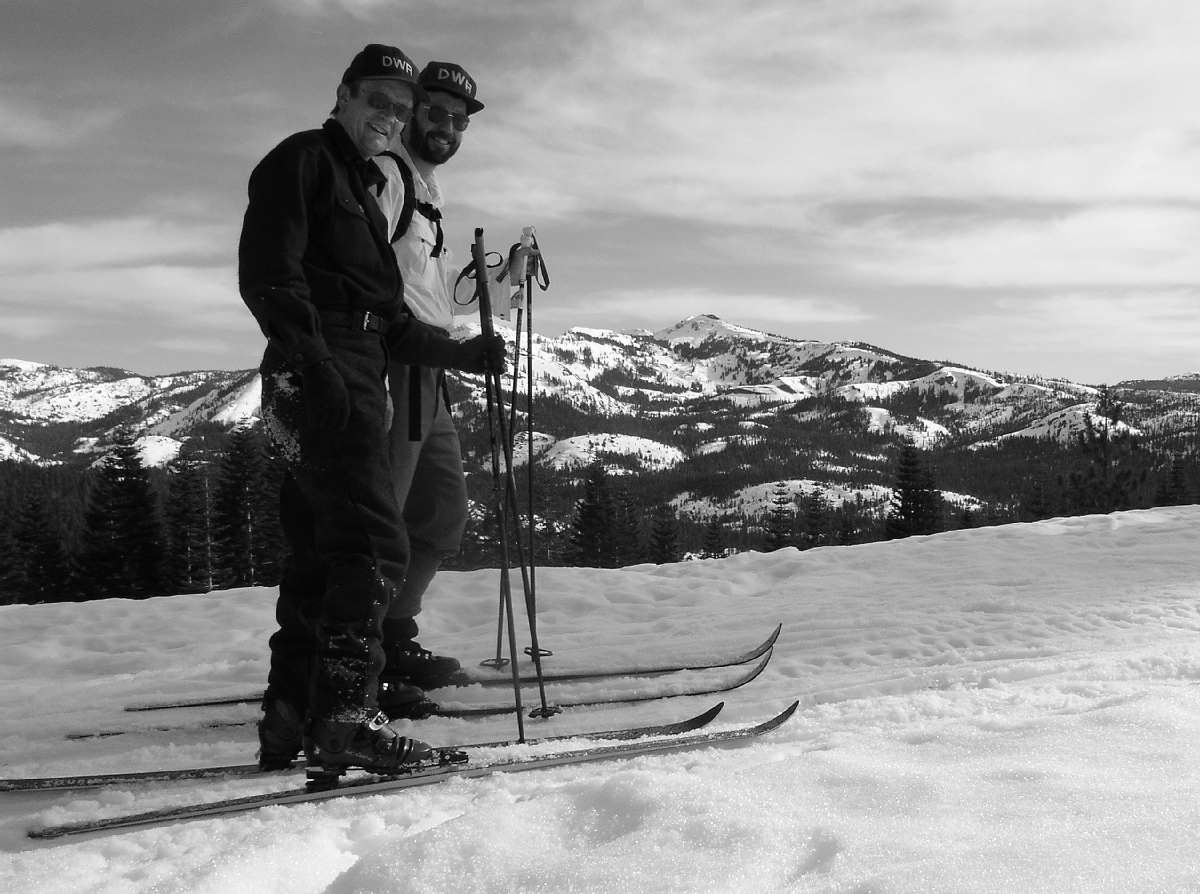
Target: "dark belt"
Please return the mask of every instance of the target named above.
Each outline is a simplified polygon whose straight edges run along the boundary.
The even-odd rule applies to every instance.
[[[386,329],[387,323],[380,315],[365,311],[344,311],[318,310],[319,316],[323,324],[343,327],[357,330],[381,333]]]

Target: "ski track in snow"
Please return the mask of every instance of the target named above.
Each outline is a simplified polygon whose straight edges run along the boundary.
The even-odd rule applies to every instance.
[[[802,709],[788,725],[760,742],[418,789],[50,843],[25,839],[29,826],[137,810],[293,786],[297,776],[115,787],[85,792],[0,794],[0,891],[81,892],[659,891],[732,892],[1155,892],[1200,890],[1194,841],[1200,805],[1200,551],[1195,548],[1200,508],[1194,506],[961,531],[904,541],[605,571],[538,569],[539,637],[557,665],[700,657],[725,648],[749,649],[783,622],[773,659],[761,678],[730,694],[568,712],[549,721],[526,721],[530,737],[679,719],[723,698],[728,706],[714,725],[764,718],[798,698]],[[131,714],[121,706],[165,696],[253,691],[264,684],[274,593],[265,588],[162,599],[0,608],[0,772],[7,777],[247,762],[255,750],[253,725],[201,729],[206,720],[254,721],[255,705]],[[422,617],[423,641],[455,655],[485,658],[495,647],[496,573],[440,574]],[[513,738],[512,718],[435,719],[405,726],[435,744]],[[74,741],[68,732],[118,727],[137,731],[120,737]],[[607,691],[621,685],[592,683],[555,694]],[[498,693],[464,690],[453,697],[477,702]],[[166,733],[152,728],[170,720],[186,726]]]

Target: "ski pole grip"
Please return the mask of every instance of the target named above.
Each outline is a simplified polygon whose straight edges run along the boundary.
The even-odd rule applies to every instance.
[[[472,256],[475,268],[476,294],[479,304],[481,328],[482,334],[488,336],[494,335],[494,326],[492,318],[492,309],[488,285],[488,273],[482,228],[476,228],[474,242],[472,246]]]

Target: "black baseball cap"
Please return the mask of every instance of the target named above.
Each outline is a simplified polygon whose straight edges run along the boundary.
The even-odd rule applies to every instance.
[[[477,86],[475,82],[462,67],[454,63],[438,62],[429,62],[421,72],[418,79],[419,85],[427,90],[436,90],[452,94],[465,100],[467,114],[473,114],[483,109],[485,105],[476,98]]]
[[[418,82],[415,65],[409,57],[396,47],[380,44],[369,44],[356,55],[342,77],[342,83],[347,84],[360,79],[371,78],[383,78],[403,81],[411,86],[417,100],[423,102],[428,101],[428,95]]]

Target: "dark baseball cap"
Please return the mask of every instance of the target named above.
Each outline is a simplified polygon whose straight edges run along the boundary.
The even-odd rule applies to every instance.
[[[421,72],[418,79],[419,85],[427,90],[436,90],[452,94],[465,100],[467,114],[473,114],[484,108],[484,104],[476,99],[477,87],[475,82],[462,67],[454,63],[438,62],[429,62]]]
[[[360,79],[371,78],[383,78],[403,81],[411,86],[418,101],[428,101],[428,95],[418,82],[415,66],[411,59],[398,48],[381,44],[370,44],[357,54],[343,75],[342,83],[347,84]]]

